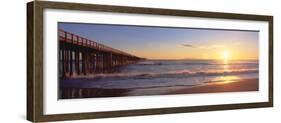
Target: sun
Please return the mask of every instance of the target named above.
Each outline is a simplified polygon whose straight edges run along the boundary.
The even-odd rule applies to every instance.
[[[223,60],[228,60],[230,56],[229,52],[227,51],[223,51],[222,56]]]
[[[224,50],[221,55],[221,57],[224,63],[227,64],[228,64],[228,62],[230,58],[230,52],[226,50]]]

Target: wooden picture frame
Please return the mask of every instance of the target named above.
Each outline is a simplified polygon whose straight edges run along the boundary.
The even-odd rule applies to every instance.
[[[220,110],[243,109],[248,108],[273,107],[273,16],[257,15],[240,14],[226,13],[208,12],[194,11],[180,10],[162,9],[150,8],[130,7],[120,6],[98,5],[91,4],[69,3],[57,2],[36,1],[27,3],[27,120],[34,122],[42,122],[55,121],[70,120],[91,119],[98,118],[119,117],[128,116],[151,115],[177,113],[194,112],[209,111]],[[156,15],[160,15],[182,17],[216,18],[220,19],[241,20],[246,20],[268,22],[268,41],[269,45],[268,58],[268,101],[248,103],[228,104],[224,104],[200,106],[187,106],[144,109],[126,110],[112,111],[90,112],[83,112],[59,114],[44,114],[44,72],[44,56],[43,58],[44,50],[44,31],[43,27],[44,23],[44,9],[74,10],[85,11],[90,11],[107,12],[131,14]]]

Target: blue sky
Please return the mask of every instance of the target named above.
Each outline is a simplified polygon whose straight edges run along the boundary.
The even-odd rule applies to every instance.
[[[84,37],[106,45],[138,56],[147,58],[152,59],[181,59],[186,58],[197,59],[201,59],[205,58],[210,59],[217,59],[221,58],[220,53],[226,51],[231,53],[233,59],[256,59],[258,56],[258,32],[254,31],[213,30],[209,29],[174,28],[156,27],[140,26],[118,25],[92,24],[74,23],[59,23],[58,28]]]

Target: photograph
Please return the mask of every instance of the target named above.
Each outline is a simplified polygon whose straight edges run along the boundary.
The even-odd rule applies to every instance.
[[[138,96],[187,94],[239,92],[259,91],[259,31],[253,30],[234,30],[222,29],[200,28],[152,26],[127,25],[83,23],[58,22],[58,71],[59,76],[58,80],[59,90],[58,99],[67,99],[109,97]]]
[[[274,107],[273,78],[274,72],[273,47],[274,31],[273,16],[257,12],[253,14],[245,12],[233,13],[225,11],[209,11],[205,9],[174,9],[167,7],[154,7],[102,4],[90,3],[45,1],[32,1],[27,3],[26,56],[26,120],[33,122],[43,122],[90,119],[139,116],[229,110]]]

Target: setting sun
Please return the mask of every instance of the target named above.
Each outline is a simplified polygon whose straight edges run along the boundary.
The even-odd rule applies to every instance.
[[[230,55],[228,51],[223,51],[222,56],[223,60],[229,60]]]

